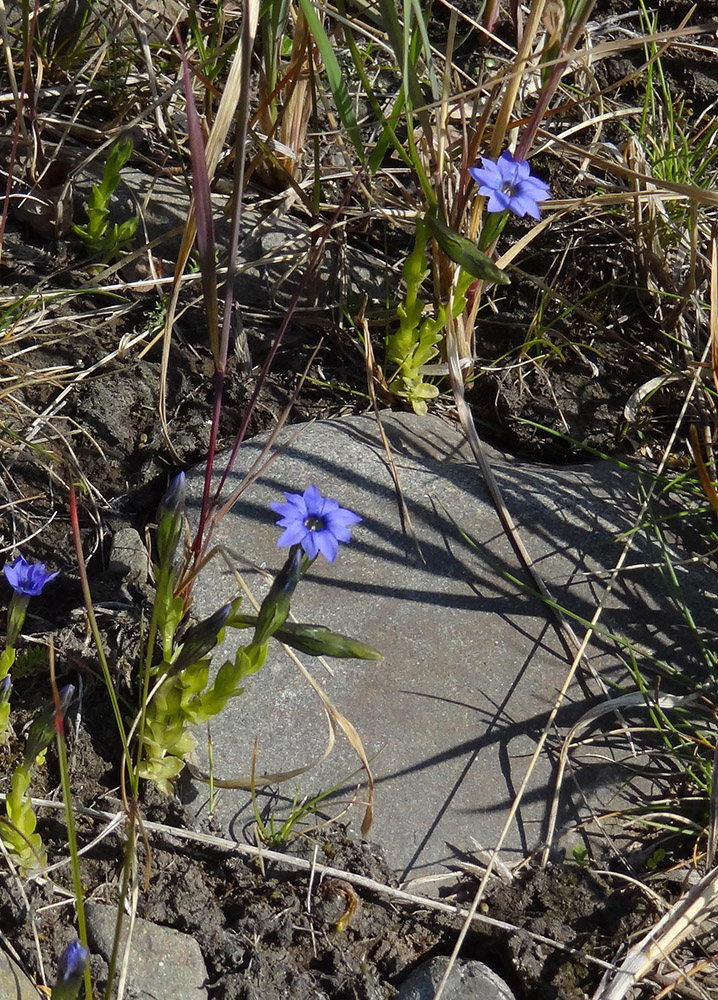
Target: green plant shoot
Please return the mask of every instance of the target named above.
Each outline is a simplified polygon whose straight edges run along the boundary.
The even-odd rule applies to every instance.
[[[107,261],[117,256],[133,238],[138,224],[138,216],[133,216],[120,224],[115,223],[109,224],[109,205],[120,181],[120,173],[132,154],[133,144],[128,135],[118,139],[110,149],[104,168],[102,182],[94,185],[90,193],[87,206],[88,222],[86,226],[73,226],[73,232],[84,241],[90,253]]]
[[[414,248],[405,261],[402,272],[406,288],[405,301],[397,307],[399,323],[398,330],[386,338],[386,358],[388,366],[394,366],[394,371],[389,371],[389,380],[393,393],[409,401],[417,414],[427,413],[427,401],[436,397],[440,391],[436,385],[425,380],[423,367],[438,355],[443,332],[450,308],[443,304],[438,307],[435,318],[424,317],[425,304],[419,297],[420,287],[430,272],[427,262],[427,247],[430,237],[434,238],[443,253],[461,268],[458,282],[450,301],[451,315],[458,316],[466,306],[466,293],[472,282],[478,279],[499,284],[508,283],[509,277],[501,270],[469,240],[454,232],[433,214],[428,213],[417,219]]]
[[[42,839],[36,831],[37,819],[30,800],[27,794],[31,779],[31,765],[24,759],[13,771],[10,790],[6,798],[7,821],[2,823],[0,828],[3,841],[10,855],[23,876],[43,866],[47,860]]]
[[[386,341],[386,359],[390,385],[393,392],[408,401],[417,414],[427,413],[427,401],[436,397],[439,391],[437,386],[425,380],[420,370],[422,366],[430,362],[439,352],[438,346],[446,319],[446,309],[440,305],[435,318],[424,318],[425,303],[419,298],[420,287],[429,273],[426,254],[430,230],[425,218],[417,218],[416,235],[413,249],[406,259],[402,271],[406,292],[404,302],[397,306],[399,325],[397,331],[389,334]]]
[[[46,864],[46,852],[40,835],[36,832],[37,820],[28,792],[32,776],[32,768],[43,764],[47,749],[55,735],[55,708],[53,704],[41,712],[33,723],[28,734],[23,760],[14,769],[11,781],[11,788],[6,798],[6,819],[0,825],[0,836],[23,877],[28,874],[41,868]],[[68,685],[59,692],[63,715],[74,694],[74,686]]]

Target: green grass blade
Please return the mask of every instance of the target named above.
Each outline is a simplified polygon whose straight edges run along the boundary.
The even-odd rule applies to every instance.
[[[300,0],[300,4],[325,66],[329,84],[340,119],[362,164],[366,161],[364,148],[351,100],[332,44],[310,0]]]

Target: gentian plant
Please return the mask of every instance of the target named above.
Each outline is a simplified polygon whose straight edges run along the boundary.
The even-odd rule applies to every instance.
[[[318,626],[287,623],[292,596],[299,581],[320,553],[331,562],[336,558],[340,544],[351,540],[351,528],[362,518],[321,494],[316,486],[310,486],[301,494],[285,494],[286,501],[269,505],[281,515],[278,525],[285,529],[277,544],[291,548],[256,616],[239,614],[239,598],[188,630],[178,640],[183,613],[183,561],[180,555],[180,543],[184,535],[184,476],[175,478],[159,508],[157,534],[157,593],[150,631],[151,649],[156,635],[163,657],[147,669],[144,680],[140,715],[138,719],[139,776],[153,780],[167,793],[196,742],[189,728],[218,714],[230,699],[242,693],[245,678],[257,672],[265,662],[269,642],[273,637],[314,655],[378,658],[379,654],[368,646]],[[213,682],[209,683],[211,659],[207,654],[222,640],[226,627],[255,629],[251,641],[238,649],[234,659],[223,662]]]
[[[0,744],[5,742],[10,709],[11,682],[9,678],[10,671],[15,661],[17,641],[24,623],[30,598],[41,594],[45,586],[58,575],[58,572],[48,572],[43,563],[28,563],[22,556],[18,556],[12,563],[4,565],[4,574],[13,591],[8,611],[6,640],[5,647],[0,656]]]
[[[478,246],[446,225],[436,208],[417,218],[414,247],[406,259],[402,271],[406,292],[405,301],[397,306],[398,328],[386,336],[386,359],[391,368],[389,384],[394,394],[407,400],[418,414],[427,412],[427,402],[438,395],[439,388],[424,376],[432,371],[430,363],[439,353],[447,324],[461,318],[467,305],[469,289],[479,283],[508,284],[508,277],[483,252],[494,244],[510,214],[540,218],[539,203],[550,197],[549,185],[532,175],[527,161],[516,160],[508,150],[497,159],[483,158],[483,167],[469,167],[468,173],[480,185],[479,194],[489,198],[487,209],[490,218],[483,225]],[[421,286],[431,273],[426,256],[431,236],[444,257],[457,266],[448,300],[438,305],[433,316],[428,313],[420,295]]]

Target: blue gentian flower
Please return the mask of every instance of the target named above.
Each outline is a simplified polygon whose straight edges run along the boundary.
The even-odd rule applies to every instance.
[[[89,955],[88,950],[79,941],[77,939],[64,949],[58,961],[57,978],[52,991],[52,1000],[75,1000],[83,978]]]
[[[528,161],[515,160],[512,154],[507,151],[502,153],[497,161],[482,157],[483,167],[470,167],[468,171],[472,178],[480,185],[479,194],[489,198],[487,209],[491,214],[509,210],[520,217],[528,215],[537,220],[541,218],[538,203],[551,197],[549,185],[531,174]]]
[[[13,563],[4,565],[4,573],[10,585],[18,595],[29,597],[38,596],[48,582],[56,577],[60,572],[49,573],[46,569],[44,564],[40,563],[29,564],[22,556],[18,556]]]
[[[286,503],[269,503],[270,508],[282,516],[276,524],[285,529],[278,541],[278,547],[300,545],[309,558],[313,559],[321,552],[329,562],[333,562],[338,552],[339,542],[348,542],[352,539],[349,526],[360,522],[362,518],[350,510],[340,507],[338,501],[324,497],[316,486],[311,485],[301,494],[285,493]]]

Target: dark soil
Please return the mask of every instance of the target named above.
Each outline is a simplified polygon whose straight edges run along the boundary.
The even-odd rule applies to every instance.
[[[43,641],[55,633],[60,680],[84,681],[83,724],[70,738],[74,792],[78,804],[113,811],[118,805],[120,747],[112,744],[100,672],[86,629],[67,512],[66,483],[79,483],[83,538],[96,601],[109,603],[101,620],[121,698],[131,703],[133,644],[145,594],[133,592],[118,597],[119,582],[107,565],[111,533],[127,523],[143,532],[173,471],[202,461],[207,453],[213,372],[201,310],[194,305],[178,320],[167,389],[170,452],[157,419],[161,344],[141,356],[130,348],[101,365],[124,338],[147,326],[159,302],[140,292],[125,295],[122,309],[106,309],[113,301],[95,289],[80,244],[71,237],[54,243],[16,222],[9,222],[0,269],[5,304],[15,298],[18,319],[23,313],[22,298],[42,282],[46,297],[42,325],[18,346],[10,336],[0,344],[0,369],[7,378],[22,373],[22,384],[2,399],[3,472],[0,481],[0,538],[7,553],[32,537],[32,557],[63,571],[62,582],[33,604],[26,631]],[[654,301],[643,289],[634,233],[624,218],[590,218],[576,213],[545,233],[511,286],[495,293],[496,312],[483,312],[477,330],[478,366],[493,369],[478,375],[468,395],[478,424],[489,440],[541,460],[570,461],[587,449],[649,461],[683,404],[686,382],[677,381],[653,397],[644,424],[629,424],[623,411],[633,391],[665,369],[666,351],[649,345],[672,331],[656,321]],[[347,909],[347,890],[328,881],[315,886],[309,911],[307,877],[288,866],[260,866],[204,847],[178,846],[168,838],[153,838],[151,856],[138,849],[151,881],[141,896],[139,915],[196,936],[207,963],[212,1000],[298,1000],[325,995],[336,1000],[385,1000],[416,965],[431,955],[450,953],[462,921],[355,889],[358,909],[344,930],[336,927]],[[485,913],[607,961],[656,916],[640,889],[573,864],[544,871],[525,870],[512,884],[495,883],[486,899]],[[290,418],[295,421],[367,409],[363,357],[355,335],[338,327],[326,328],[306,318],[291,322],[247,426],[247,438],[274,426],[297,387],[297,374],[310,365]],[[492,965],[522,1000],[580,1000],[596,988],[602,969],[559,950],[551,953],[522,936],[493,933],[476,925],[461,953]],[[12,878],[0,879],[0,925],[29,970],[38,971],[30,912],[50,964],[68,935],[67,912],[45,906],[55,899],[51,882],[28,884],[29,911]],[[244,321],[254,371],[250,375],[233,355],[225,384],[219,447],[232,445],[278,325],[279,313]],[[337,824],[322,834],[295,839],[288,851],[311,858],[315,846],[331,865],[394,885],[377,848],[351,841]],[[698,115],[718,99],[717,66],[706,53],[681,50],[663,61],[672,84]],[[122,844],[111,836],[81,858],[87,897],[116,902]],[[595,78],[600,89],[623,79],[621,99],[635,101],[634,76],[645,62],[641,49],[600,62]],[[144,818],[192,828],[176,801],[147,790],[141,807]],[[409,245],[402,229],[367,234],[348,227],[347,238],[377,251],[388,244],[397,258]],[[540,332],[531,326],[547,274],[556,270],[555,290],[583,309],[566,312],[555,299],[548,302]],[[48,812],[39,823],[52,859],[64,856],[67,842],[59,817]],[[17,669],[17,701],[34,708],[44,697],[34,676]],[[559,165],[549,162],[555,196],[579,194]],[[674,27],[690,4],[659,4],[660,27]],[[634,0],[597,4],[595,21],[635,10]],[[4,789],[20,743],[12,741],[2,751]],[[77,819],[81,846],[100,832],[96,821]],[[55,794],[58,781],[51,759],[46,787],[32,787],[37,796]],[[718,17],[718,2],[700,4],[701,23]],[[621,143],[627,135],[609,124],[606,142]],[[525,224],[516,219],[504,238],[519,238]],[[98,990],[108,971],[92,960]],[[71,889],[68,871],[53,874],[57,884]],[[376,320],[377,356],[381,356],[382,322]],[[27,416],[48,410],[48,418],[35,423]],[[475,884],[465,882],[456,891],[469,895]],[[73,297],[51,297],[72,288]]]
[[[211,1000],[255,1000],[290,996],[304,1000],[323,995],[340,1000],[382,1000],[391,996],[413,968],[430,957],[451,952],[463,919],[419,905],[412,906],[351,885],[351,874],[365,876],[389,887],[397,884],[374,844],[347,839],[342,826],[336,823],[322,832],[295,838],[286,853],[342,870],[348,878],[309,879],[287,863],[248,861],[207,846],[173,842],[171,833],[151,836],[151,851],[138,847],[140,868],[150,876],[140,896],[138,916],[193,936],[200,945],[208,973]],[[620,941],[649,924],[654,915],[639,887],[626,888],[577,865],[525,873],[507,886],[497,880],[490,887],[481,913],[576,949],[585,959],[559,949],[547,957],[545,945],[517,932],[509,936],[477,923],[465,939],[462,957],[482,961],[505,979],[519,1000],[580,1000],[598,984],[602,970],[589,957],[611,961]],[[52,955],[58,954],[69,940],[66,911],[47,906],[63,888],[73,891],[69,871],[59,870],[51,883],[30,883],[23,900],[13,879],[0,883],[0,920],[27,968],[38,973],[33,925]],[[120,845],[112,835],[80,861],[87,900],[116,902],[119,879]],[[114,767],[97,757],[82,730],[74,749],[76,773],[83,775],[81,800],[111,810],[116,803],[107,795]],[[140,807],[145,821],[193,830],[193,820],[175,801],[148,787]],[[47,846],[61,855],[65,847],[62,825],[50,816],[39,825]],[[79,815],[77,823],[80,848],[95,838],[103,825]],[[98,990],[103,989],[109,969],[99,956],[92,956],[92,974]],[[476,886],[468,880],[456,887],[456,898],[469,900]]]

